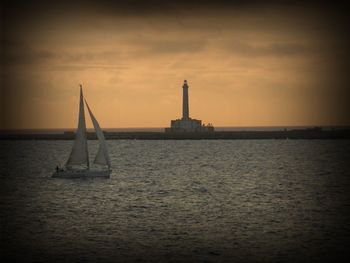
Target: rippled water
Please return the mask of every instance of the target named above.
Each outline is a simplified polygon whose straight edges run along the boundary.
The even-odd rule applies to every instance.
[[[3,257],[12,261],[109,262],[139,261],[144,262],[187,262],[280,262],[321,261],[346,254],[350,231],[349,201],[350,179],[349,167],[350,157],[350,141],[260,140],[244,140],[156,141],[126,140],[122,141],[108,141],[114,171],[110,179],[54,179],[50,177],[58,163],[65,163],[73,141],[1,141],[1,229]],[[93,153],[97,150],[96,140],[88,143]]]

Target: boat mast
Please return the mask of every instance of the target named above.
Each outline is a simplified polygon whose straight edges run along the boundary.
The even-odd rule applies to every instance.
[[[84,105],[84,100],[83,96],[82,85],[80,85],[80,98],[79,109],[78,126],[76,134],[74,143],[68,160],[67,161],[66,165],[67,167],[71,167],[73,165],[87,165],[87,169],[91,168],[90,167],[89,162],[89,158],[87,140],[86,126],[85,122]]]
[[[83,103],[84,98],[83,97],[82,84],[80,84],[81,96],[80,107],[82,107],[83,116],[84,120],[85,132],[85,141],[86,145],[87,167],[88,171],[90,169],[90,165],[89,158],[87,142],[87,135],[85,119],[84,102]]]

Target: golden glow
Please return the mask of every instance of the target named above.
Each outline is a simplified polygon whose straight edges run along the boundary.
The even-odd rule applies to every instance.
[[[72,128],[76,126],[79,95],[79,83],[83,83],[85,96],[102,127],[168,127],[171,119],[181,117],[182,86],[184,78],[189,81],[190,116],[218,126],[340,125],[349,123],[349,118],[341,113],[341,105],[347,103],[343,97],[342,84],[337,82],[338,75],[332,53],[336,40],[325,41],[327,33],[321,18],[299,10],[281,9],[263,12],[254,8],[250,10],[203,10],[195,13],[185,10],[175,15],[153,14],[122,15],[84,10],[78,15],[73,12],[64,11],[15,24],[14,32],[9,39],[13,42],[7,48],[9,63],[3,67],[4,87],[6,114],[1,128]]]

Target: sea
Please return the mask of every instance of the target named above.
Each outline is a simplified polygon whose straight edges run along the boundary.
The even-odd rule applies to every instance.
[[[1,227],[1,262],[339,262],[343,256],[349,257],[350,231],[350,140],[107,140],[112,163],[112,173],[110,178],[62,179],[50,177],[58,164],[64,166],[74,141],[11,141],[1,140],[0,144],[1,154],[1,196],[0,205]],[[97,141],[89,141],[90,157],[91,162],[97,151]]]

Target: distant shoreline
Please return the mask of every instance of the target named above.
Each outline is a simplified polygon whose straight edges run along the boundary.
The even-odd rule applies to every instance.
[[[215,127],[215,132],[224,132],[253,131],[284,131],[285,129],[290,130],[298,130],[313,129],[317,127],[323,130],[339,130],[350,129],[350,125],[330,125],[326,126],[311,125],[307,126],[221,126]],[[36,129],[6,129],[0,130],[0,135],[3,134],[62,134],[65,132],[75,132],[77,128],[38,128]],[[165,127],[125,127],[121,128],[102,128],[106,132],[115,132],[119,133],[124,132],[164,132]],[[93,128],[87,128],[87,130],[93,132]]]
[[[146,140],[180,140],[219,139],[350,139],[350,128],[324,129],[317,127],[312,128],[302,129],[291,129],[263,131],[226,131],[204,132],[168,132],[170,133],[162,132],[133,131],[131,132],[105,132],[105,136],[107,140],[133,139]],[[0,140],[73,140],[75,137],[75,133],[71,131],[67,131],[63,133],[7,133],[2,131],[0,135]],[[88,139],[93,140],[97,138],[94,132],[88,132]]]

